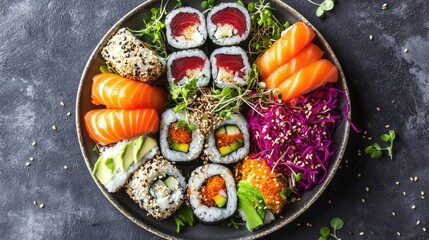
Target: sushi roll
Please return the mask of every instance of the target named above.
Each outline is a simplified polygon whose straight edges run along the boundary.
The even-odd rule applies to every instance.
[[[171,163],[160,156],[156,156],[155,158],[149,161],[135,172],[127,184],[126,191],[130,197],[144,209],[152,216],[158,220],[162,220],[170,216],[181,206],[184,201],[186,186],[185,179],[178,168]]]
[[[202,13],[196,9],[189,7],[184,7],[173,10],[165,17],[166,30],[167,42],[173,47],[177,49],[185,49],[197,47],[203,45],[207,37],[206,22],[204,17]]]
[[[114,145],[109,147],[105,146],[100,148],[101,155],[98,159],[94,166],[93,173],[96,178],[104,185],[109,192],[116,192],[124,185],[131,174],[135,171],[149,159],[153,158],[159,149],[155,140],[147,136],[140,136],[133,139],[121,141]]]
[[[101,54],[109,66],[115,70],[118,74],[124,77],[136,80],[139,80],[152,85],[156,83],[157,78],[161,76],[165,71],[165,60],[154,53],[153,51],[146,47],[144,43],[137,38],[129,31],[126,28],[122,28],[109,40],[106,46],[102,49]]]
[[[188,83],[190,80],[195,78],[197,81],[197,86],[201,87],[208,85],[210,78],[210,62],[204,52],[195,48],[194,50],[185,50],[172,53],[169,57],[167,63],[167,78],[170,85],[175,84],[179,84],[179,85]]]
[[[211,40],[217,45],[226,46],[238,44],[244,41],[248,38],[250,32],[251,26],[250,15],[247,9],[237,3],[222,3],[213,8],[209,13],[207,17],[207,24],[208,34]]]
[[[211,162],[217,163],[228,164],[234,163],[239,161],[243,159],[248,155],[250,146],[249,139],[249,134],[247,126],[247,121],[242,115],[238,114],[233,114],[231,118],[225,120],[214,129],[208,136],[207,148],[204,153],[209,156]]]
[[[192,172],[188,182],[188,189],[187,191],[191,207],[196,217],[200,220],[206,223],[214,223],[226,219],[234,214],[237,208],[237,203],[236,188],[234,178],[231,172],[228,168],[218,164],[206,164],[197,168]]]
[[[162,114],[160,126],[160,144],[162,155],[167,159],[173,162],[188,162],[194,160],[199,157],[202,151],[204,138],[199,132],[198,129],[194,130],[193,131],[184,127],[179,127],[178,122],[180,120],[185,120],[185,114],[181,113],[175,113],[173,109],[168,109]]]
[[[244,86],[248,78],[248,73],[250,69],[250,66],[248,58],[245,52],[242,48],[233,46],[234,47],[225,47],[214,50],[210,57],[212,77],[217,87],[222,88],[227,87]]]

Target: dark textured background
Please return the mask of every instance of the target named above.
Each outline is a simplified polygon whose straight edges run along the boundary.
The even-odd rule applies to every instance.
[[[0,239],[158,239],[121,215],[104,197],[91,178],[80,152],[75,130],[74,117],[75,98],[81,73],[91,52],[106,31],[122,16],[142,2],[133,0],[110,1],[53,1],[11,0],[0,2],[0,152]],[[310,210],[286,227],[267,237],[279,239],[318,239],[320,226],[328,225],[331,218],[337,216],[345,220],[345,226],[339,233],[342,239],[395,239],[399,231],[402,239],[429,239],[429,234],[423,231],[424,226],[429,232],[429,199],[421,199],[421,190],[429,196],[429,59],[429,4],[428,0],[387,1],[389,10],[381,11],[382,1],[340,1],[325,20],[319,20],[314,13],[316,7],[303,0],[285,1],[304,15],[327,39],[343,66],[352,96],[353,120],[360,129],[368,131],[366,138],[362,139],[362,134],[352,133],[342,167],[326,192]],[[398,138],[395,148],[393,161],[385,157],[379,160],[374,160],[358,155],[358,149],[362,150],[385,132],[387,124],[397,132]],[[414,176],[419,177],[415,183],[409,180]],[[58,127],[55,132],[51,125]],[[66,104],[60,107],[61,100]],[[369,41],[369,35],[375,38]],[[38,208],[44,202],[44,208]]]

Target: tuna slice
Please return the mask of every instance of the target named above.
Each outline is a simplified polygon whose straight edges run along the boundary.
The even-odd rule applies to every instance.
[[[216,67],[219,68],[224,68],[224,69],[234,73],[238,72],[238,76],[243,79],[244,75],[243,71],[244,65],[243,60],[241,55],[220,54],[218,54],[214,57],[216,57]]]
[[[221,10],[216,13],[212,16],[212,22],[216,25],[220,24],[221,25],[228,25],[226,24],[233,26],[237,31],[237,35],[242,36],[246,30],[246,19],[243,13],[239,10],[235,8],[228,7],[226,8]]]
[[[173,61],[171,69],[172,75],[172,76],[175,80],[175,84],[181,80],[185,77],[188,76],[187,73],[190,70],[202,70],[204,67],[205,60],[201,58],[196,56],[191,56],[193,57],[187,57],[176,59]]]
[[[179,12],[172,20],[170,26],[173,36],[178,37],[178,36],[182,36],[184,35],[184,31],[189,27],[191,27],[200,23],[198,16],[196,13],[191,13]]]

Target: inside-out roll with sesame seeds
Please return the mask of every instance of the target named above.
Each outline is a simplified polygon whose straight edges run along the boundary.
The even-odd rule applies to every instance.
[[[192,172],[188,182],[188,188],[187,192],[192,210],[198,219],[206,223],[215,223],[226,219],[232,216],[236,212],[237,206],[237,199],[235,181],[231,172],[227,167],[217,164],[207,164],[198,167]]]
[[[125,28],[121,28],[108,42],[101,52],[101,54],[109,66],[113,69],[120,75],[124,77],[145,82],[151,84],[155,84],[157,79],[165,72],[165,60],[157,55],[153,51],[146,47],[144,43],[141,41]]]
[[[181,122],[185,121],[186,117],[184,113],[177,113],[172,109],[167,109],[162,115],[160,125],[160,146],[162,154],[165,158],[171,161],[176,162],[188,162],[194,160],[199,157],[202,151],[204,143],[204,138],[198,129],[192,130],[185,126],[181,126]]]
[[[126,185],[126,191],[130,197],[144,209],[152,216],[158,220],[162,220],[172,215],[182,204],[184,202],[186,185],[185,179],[178,168],[161,156],[158,155],[153,159],[149,161],[135,172]]]
[[[175,84],[180,85],[188,83],[192,79],[196,79],[196,86],[202,87],[208,85],[210,80],[210,62],[208,58],[202,50],[196,49],[190,50],[185,50],[172,53],[169,57],[167,63],[167,79],[170,85]]]
[[[220,123],[214,130],[209,133],[207,144],[207,148],[204,150],[206,155],[209,156],[210,161],[216,163],[229,164],[237,162],[245,158],[249,153],[250,146],[249,139],[249,134],[247,126],[247,121],[242,115],[238,114],[233,114],[230,119],[227,119]]]
[[[199,10],[189,7],[181,7],[170,12],[165,18],[167,42],[173,47],[177,49],[185,49],[197,47],[203,45],[207,37],[206,22],[203,14]]]

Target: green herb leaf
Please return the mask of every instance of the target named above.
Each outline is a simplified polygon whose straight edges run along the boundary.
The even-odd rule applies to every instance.
[[[374,146],[369,146],[365,149],[365,153],[369,155],[371,154],[376,150],[372,147]]]
[[[216,5],[216,1],[214,0],[208,0],[208,4],[211,8],[215,6]]]
[[[323,236],[321,237],[325,237],[325,240],[330,234],[330,229],[326,226],[322,227],[320,230],[320,234]]]
[[[302,178],[302,173],[299,173],[295,175],[295,179],[296,181],[300,181]]]
[[[100,155],[100,152],[96,144],[92,149],[92,151],[99,155]]]
[[[103,73],[112,73],[112,70],[106,65],[108,64],[102,64],[101,66],[100,64],[99,70]]]
[[[242,0],[238,0],[237,3],[242,6],[244,7],[245,6],[243,1]]]
[[[286,193],[285,195],[286,189],[284,188],[282,188],[279,194],[282,199],[286,199],[287,198]]]
[[[195,224],[195,220],[194,215],[191,209],[184,204],[182,204],[182,206],[172,215],[176,223],[176,232],[179,233],[180,233],[181,227],[187,226],[191,226],[191,227]]]
[[[193,131],[197,129],[197,126],[193,124],[188,124],[188,126],[189,130]]]
[[[186,125],[186,121],[182,119],[178,121],[177,124],[179,128],[181,128],[185,126]]]
[[[322,18],[324,15],[325,11],[320,5],[316,10],[316,16],[320,18]]]
[[[389,130],[390,139],[393,141],[396,137],[395,131],[393,130]]]
[[[391,136],[388,134],[385,134],[381,135],[380,139],[385,142],[388,142],[390,140]]]
[[[208,7],[208,2],[207,1],[203,1],[201,4],[201,6],[203,9],[207,9]]]
[[[324,9],[322,10],[329,11],[333,9],[335,4],[334,3],[332,0],[326,0],[322,3],[321,3],[320,7]]]
[[[317,239],[320,240],[327,240],[327,237],[323,236],[321,236]]]
[[[371,153],[370,157],[373,159],[379,159],[381,158],[383,154],[381,150],[376,150],[372,153]]]
[[[247,8],[250,13],[251,13],[255,10],[255,6],[254,2],[249,2]]]
[[[344,224],[343,220],[337,217],[336,217],[332,219],[331,219],[330,223],[331,227],[335,230],[334,231],[341,229],[344,225]]]

